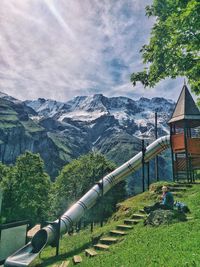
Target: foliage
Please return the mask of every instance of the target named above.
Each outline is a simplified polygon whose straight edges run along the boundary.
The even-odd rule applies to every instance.
[[[9,167],[5,165],[0,162],[0,186],[1,184],[1,183],[5,177],[6,177],[8,172],[9,172]]]
[[[116,245],[111,245],[108,252],[104,252],[98,251],[98,256],[91,258],[85,257],[84,249],[92,247],[91,238],[94,235],[98,235],[102,233],[106,236],[111,229],[115,229],[116,225],[121,224],[125,215],[128,219],[131,215],[131,214],[126,215],[127,210],[125,209],[130,208],[134,212],[139,210],[142,206],[152,204],[156,199],[158,195],[151,192],[146,192],[131,198],[121,203],[122,208],[116,217],[113,213],[114,218],[118,217],[118,221],[109,220],[109,223],[104,225],[103,228],[95,227],[92,235],[88,229],[84,230],[78,234],[71,236],[64,235],[60,243],[60,255],[57,257],[52,257],[52,253],[55,253],[54,249],[47,247],[42,253],[42,257],[36,261],[36,266],[53,266],[65,260],[72,260],[72,256],[79,254],[84,259],[80,266],[97,266],[118,267],[122,266],[131,267],[141,267],[145,266],[152,267],[172,267],[183,266],[187,267],[200,265],[199,244],[200,235],[199,231],[200,215],[200,211],[199,207],[200,203],[200,184],[195,184],[192,188],[188,188],[186,192],[182,192],[179,200],[187,203],[191,210],[191,215],[193,219],[186,222],[172,224],[168,226],[164,225],[156,228],[150,227],[144,227],[142,223],[133,226],[134,227],[125,238],[119,239]]]
[[[49,202],[50,180],[48,176],[44,171],[44,164],[39,155],[37,154],[33,154],[30,152],[26,152],[26,153],[17,158],[15,166],[7,167],[6,172],[0,164],[0,172],[5,174],[2,180],[3,196],[4,194],[2,209],[2,215],[7,218],[7,222],[18,220],[29,219],[31,223],[35,223],[44,220],[47,216],[47,212],[49,208]]]
[[[75,202],[80,198],[97,182],[105,175],[115,169],[115,165],[111,162],[106,159],[102,154],[92,152],[88,154],[83,156],[78,159],[74,160],[63,168],[60,174],[56,180],[54,189],[55,203],[54,209],[56,213],[60,215]],[[118,185],[101,199],[97,203],[94,208],[87,212],[85,220],[91,220],[98,221],[104,212],[105,217],[109,216],[115,207],[116,203],[123,198],[124,198],[125,194],[124,181]]]
[[[161,80],[167,77],[175,78],[178,76],[185,76],[187,77],[192,89],[196,94],[200,94],[200,2],[197,0],[154,0],[152,6],[146,6],[146,15],[156,17],[156,20],[152,29],[150,41],[148,45],[144,45],[141,50],[144,62],[149,66],[142,71],[131,75],[131,80],[134,86],[138,80],[146,87],[147,86],[153,87],[156,84]]]
[[[2,216],[1,212],[1,208],[3,196],[2,183],[3,179],[5,179],[5,176],[6,178],[8,171],[9,173],[9,167],[8,167],[0,162],[0,203],[1,201],[0,206],[0,224],[5,223],[6,219],[6,218]]]

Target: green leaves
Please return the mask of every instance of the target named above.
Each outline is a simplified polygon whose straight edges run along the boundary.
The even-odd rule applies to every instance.
[[[60,215],[75,202],[80,198],[97,182],[108,173],[115,169],[115,165],[111,162],[106,159],[102,154],[98,153],[89,153],[89,154],[82,156],[78,159],[74,160],[63,168],[60,174],[55,183],[54,194],[59,198],[55,197],[54,212]],[[115,207],[116,203],[122,199],[125,194],[124,183],[119,184],[121,185],[116,186],[113,192],[109,192],[104,198],[102,203],[101,199],[98,204],[88,212],[86,216],[86,220],[100,220],[102,213],[103,208],[105,216],[109,216]]]
[[[2,187],[4,192],[3,205],[2,209],[3,215],[7,218],[7,222],[17,220],[29,219],[32,224],[39,222],[47,218],[49,207],[49,203],[50,181],[49,177],[44,171],[44,164],[39,155],[37,154],[33,154],[29,151],[17,158],[15,166],[11,167],[4,167],[4,174],[2,180]],[[2,165],[0,165],[0,173],[1,169]]]
[[[146,6],[146,12],[147,16],[156,16],[156,21],[152,29],[150,41],[148,45],[144,45],[141,50],[143,62],[149,66],[142,71],[131,75],[131,81],[134,87],[139,80],[145,87],[148,86],[152,87],[161,80],[167,77],[175,78],[178,76],[185,76],[187,77],[192,89],[196,94],[200,93],[199,82],[200,78],[200,2],[197,0],[154,0],[152,6]]]

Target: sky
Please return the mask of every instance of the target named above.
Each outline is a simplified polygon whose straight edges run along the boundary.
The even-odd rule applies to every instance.
[[[29,99],[36,99],[40,97],[62,101],[66,101],[78,95],[88,95],[101,93],[108,97],[115,96],[125,96],[135,99],[143,96],[148,97],[163,97],[176,100],[183,85],[183,77],[175,80],[167,79],[161,82],[154,89],[144,89],[140,83],[134,88],[130,81],[131,73],[141,70],[144,66],[139,51],[144,44],[148,42],[154,19],[150,19],[145,16],[145,5],[151,4],[151,0],[33,0],[1,0],[0,17],[0,91],[22,100]]]

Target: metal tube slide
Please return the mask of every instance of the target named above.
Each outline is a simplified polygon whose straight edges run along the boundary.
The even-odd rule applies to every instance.
[[[61,216],[61,221],[60,230],[61,234],[66,233],[72,224],[78,222],[85,212],[93,206],[101,196],[101,186],[103,182],[104,194],[109,191],[112,187],[121,181],[127,176],[140,168],[142,164],[142,151],[135,155],[135,156],[112,172],[101,179],[98,184],[94,185],[88,192]],[[48,245],[52,245],[56,239],[56,224],[58,223],[58,219],[53,224],[45,227],[37,232],[30,243],[6,259],[4,266],[28,266],[43,248]],[[151,144],[146,148],[145,157],[145,161],[147,162],[154,157],[166,149],[170,147],[170,135],[159,138]]]

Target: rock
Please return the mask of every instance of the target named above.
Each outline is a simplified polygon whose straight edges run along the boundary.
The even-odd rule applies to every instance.
[[[145,225],[158,226],[162,224],[169,224],[182,221],[186,221],[187,220],[186,215],[182,212],[175,210],[165,210],[159,209],[154,211],[153,211],[149,214],[144,223]]]

